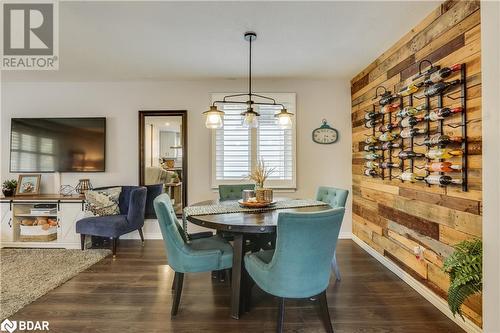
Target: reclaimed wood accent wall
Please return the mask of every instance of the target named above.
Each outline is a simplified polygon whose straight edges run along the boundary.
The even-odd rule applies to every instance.
[[[352,110],[352,131],[353,153],[352,158],[353,180],[353,232],[355,236],[392,261],[442,298],[446,299],[450,279],[442,270],[443,261],[453,250],[452,246],[462,240],[481,237],[482,227],[482,188],[481,179],[482,167],[481,144],[481,58],[479,1],[447,1],[434,10],[419,24],[351,80]],[[418,71],[418,63],[425,58],[440,66],[445,67],[458,63],[465,63],[467,79],[468,157],[468,192],[463,192],[460,186],[452,185],[446,187],[428,186],[424,183],[413,183],[363,176],[365,159],[363,150],[365,135],[371,135],[372,129],[363,127],[365,111],[372,111],[376,87],[381,85],[394,92],[407,85]],[[463,309],[466,316],[479,326],[482,325],[480,296],[474,296],[467,300]],[[418,246],[424,247],[423,260],[417,259],[413,249]],[[460,106],[460,102],[444,97],[443,106]],[[446,134],[461,136],[460,128],[454,129],[447,127]],[[460,74],[456,73],[444,81],[460,78]],[[424,147],[414,147],[416,152],[425,152]],[[444,124],[454,120],[447,119]],[[392,153],[397,156],[398,149]],[[419,104],[424,101],[414,101]],[[414,170],[418,173],[424,170]]]

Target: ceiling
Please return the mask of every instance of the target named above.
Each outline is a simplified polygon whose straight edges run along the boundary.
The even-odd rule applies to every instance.
[[[248,30],[256,31],[258,36],[253,48],[253,75],[259,78],[323,78],[336,77],[351,78],[419,22],[440,3],[435,1],[367,2],[193,2],[83,2],[60,2],[60,37],[60,71],[6,71],[2,73],[2,81],[99,81],[240,78],[247,76],[248,56],[248,45],[243,38],[243,33]]]

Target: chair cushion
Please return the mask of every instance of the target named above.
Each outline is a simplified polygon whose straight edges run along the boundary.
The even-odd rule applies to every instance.
[[[232,267],[233,252],[233,248],[228,242],[224,240],[219,236],[214,236],[212,237],[196,239],[189,242],[189,247],[194,250],[220,250],[221,252],[219,263],[219,267],[216,269],[208,269],[211,270],[217,270],[224,269]]]
[[[130,226],[127,220],[126,215],[113,215],[109,216],[91,217],[82,219],[76,222],[76,232],[81,234],[98,236],[109,237],[118,237],[126,233],[133,231],[135,229],[131,226]]]

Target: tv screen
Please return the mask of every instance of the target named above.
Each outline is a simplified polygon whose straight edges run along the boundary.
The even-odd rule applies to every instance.
[[[12,118],[11,123],[10,171],[15,173],[26,172],[105,172],[105,154],[106,118]]]

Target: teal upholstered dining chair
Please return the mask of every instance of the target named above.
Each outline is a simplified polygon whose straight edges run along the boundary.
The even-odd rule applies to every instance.
[[[343,207],[317,212],[293,213],[280,213],[278,217],[276,249],[247,254],[244,259],[246,271],[249,275],[262,290],[279,298],[278,332],[282,332],[285,306],[285,298],[309,298],[318,294],[326,327],[329,332],[333,332],[327,305],[326,292],[331,272],[331,261],[333,257],[344,213]],[[249,299],[249,293],[245,298]]]
[[[254,190],[256,185],[252,184],[237,184],[235,185],[219,185],[219,199],[220,201],[231,200],[237,200],[242,198],[242,194],[243,190]]]
[[[181,296],[183,283],[184,273],[204,272],[227,269],[232,266],[233,251],[231,245],[220,237],[216,236],[197,239],[187,240],[184,232],[177,218],[169,196],[163,193],[154,200],[154,208],[157,216],[165,246],[169,266],[175,271],[174,282],[174,287],[175,293],[171,311],[172,317],[177,314]]]
[[[329,204],[333,208],[341,207],[345,207],[345,206],[349,191],[347,190],[331,187],[320,186],[317,191],[316,200],[324,202]],[[335,251],[332,263],[332,267],[334,271],[337,280],[340,281],[341,279],[340,271],[337,262],[336,253]]]

